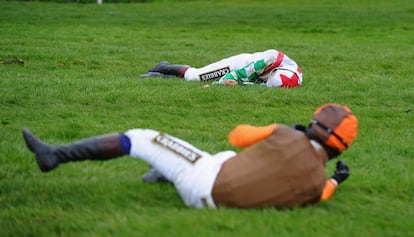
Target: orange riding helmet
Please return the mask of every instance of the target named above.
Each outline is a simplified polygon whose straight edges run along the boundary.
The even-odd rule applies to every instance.
[[[336,104],[324,104],[316,110],[312,119],[308,127],[312,130],[313,135],[326,149],[331,159],[337,156],[351,145],[357,136],[358,130],[358,122],[356,117],[353,113],[347,106]]]

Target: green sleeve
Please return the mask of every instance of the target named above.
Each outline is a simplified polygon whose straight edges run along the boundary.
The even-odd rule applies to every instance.
[[[243,82],[254,80],[258,78],[260,74],[264,69],[266,65],[264,60],[263,59],[261,60],[255,61],[248,64],[242,68],[234,70],[226,74],[223,78],[228,80],[230,79],[237,80],[240,85]]]

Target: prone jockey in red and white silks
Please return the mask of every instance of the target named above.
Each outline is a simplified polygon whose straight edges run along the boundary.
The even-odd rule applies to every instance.
[[[199,81],[204,82],[213,81],[213,84],[224,85],[237,85],[260,84],[269,87],[285,87],[283,88],[299,87],[302,83],[302,72],[297,63],[290,58],[286,54],[274,49],[270,49],[262,52],[248,53],[243,53],[229,57],[199,68],[194,67],[187,65],[175,64],[171,64],[165,61],[161,62],[152,68],[145,74],[140,75],[142,78],[151,77],[181,77],[188,81]]]

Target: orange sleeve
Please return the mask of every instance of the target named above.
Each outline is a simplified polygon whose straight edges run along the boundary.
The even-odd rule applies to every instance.
[[[335,191],[338,186],[338,184],[335,180],[331,178],[332,179],[327,180],[324,188],[322,192],[321,199],[321,201],[327,201],[331,198]]]
[[[234,128],[229,134],[228,139],[231,144],[236,147],[246,147],[257,142],[262,140],[265,139],[271,135],[277,126],[277,124],[273,124],[266,126],[256,126],[245,124],[241,124]]]

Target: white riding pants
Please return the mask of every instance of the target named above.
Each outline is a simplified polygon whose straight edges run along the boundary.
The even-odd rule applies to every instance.
[[[195,147],[187,142],[172,136],[148,129],[131,129],[124,134],[129,137],[131,142],[130,156],[134,158],[138,158],[143,160],[150,164],[174,184],[178,192],[186,205],[191,207],[202,208],[206,207],[217,208],[211,195],[214,182],[223,163],[230,158],[237,154],[233,151],[225,151],[212,155]]]

